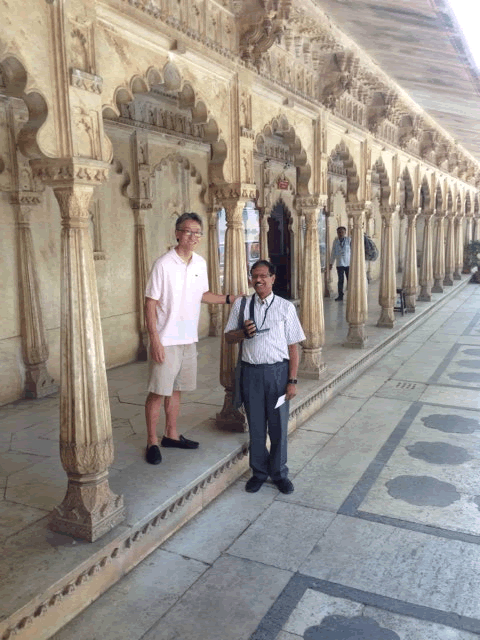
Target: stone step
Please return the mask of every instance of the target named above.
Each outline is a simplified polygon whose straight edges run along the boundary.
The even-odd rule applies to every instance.
[[[147,466],[141,456],[133,463],[111,477],[111,487],[116,493],[123,494],[127,508],[126,520],[101,539],[91,544],[48,531],[47,516],[8,539],[0,558],[0,640],[46,640],[120,579],[245,472],[248,468],[248,434],[220,432],[212,417],[188,432],[188,436],[201,442],[201,446],[197,451],[166,450],[161,466]],[[400,317],[394,330],[380,329],[372,333],[368,350],[344,349],[337,344],[324,350],[328,368],[321,380],[301,380],[299,394],[291,404],[289,430],[293,431],[315,413],[335,395],[343,390],[361,373],[373,364],[468,283],[467,278],[440,294],[436,295],[431,303],[421,303],[416,313]]]

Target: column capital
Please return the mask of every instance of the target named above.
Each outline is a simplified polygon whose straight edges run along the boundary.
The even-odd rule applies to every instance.
[[[25,206],[29,207],[34,206],[41,204],[42,200],[42,193],[35,191],[22,191],[20,190],[11,192],[10,197],[10,203],[14,205]]]
[[[234,183],[226,183],[216,186],[211,193],[212,202],[213,206],[235,206],[240,202],[255,201],[257,198],[257,188],[255,184],[238,182]]]
[[[393,205],[384,206],[380,207],[380,214],[383,221],[386,226],[390,226],[396,213],[398,213],[399,207]]]
[[[152,208],[152,201],[148,198],[130,198],[129,200],[130,206],[134,211],[137,210],[148,210]]]
[[[346,204],[346,208],[347,216],[350,217],[354,218],[359,216],[365,212],[366,208],[365,202],[358,202],[356,203],[348,203]]]
[[[34,176],[40,179],[46,184],[54,188],[64,188],[79,185],[95,187],[107,181],[110,169],[110,165],[103,161],[85,158],[78,158],[70,157],[68,158],[59,158],[32,160],[30,163]]]
[[[298,211],[302,211],[303,214],[305,214],[307,209],[314,209],[318,210],[319,208],[326,207],[328,198],[328,196],[321,194],[315,194],[311,195],[297,196],[295,199],[295,206]]]

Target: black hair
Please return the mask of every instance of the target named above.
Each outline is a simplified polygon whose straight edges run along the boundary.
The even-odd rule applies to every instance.
[[[342,229],[346,231],[345,232],[347,231],[346,227],[342,226],[340,226],[337,228],[337,232]]]
[[[181,230],[180,228],[183,223],[188,220],[192,220],[200,224],[200,225],[203,230],[203,223],[201,217],[197,213],[193,212],[185,212],[177,218],[175,225],[175,230],[177,231]]]
[[[260,266],[264,266],[268,268],[269,270],[269,275],[272,276],[276,274],[276,269],[275,265],[267,260],[258,260],[251,266],[250,270],[250,274],[252,274],[254,269]]]

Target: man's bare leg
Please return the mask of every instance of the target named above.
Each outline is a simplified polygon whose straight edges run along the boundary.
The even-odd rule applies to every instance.
[[[165,396],[164,405],[166,417],[165,436],[170,439],[177,440],[179,439],[177,432],[177,420],[180,409],[181,391],[173,391],[171,396]]]
[[[157,429],[156,429],[161,409],[163,396],[150,392],[146,398],[145,409],[145,413],[147,428],[147,446],[158,445]]]

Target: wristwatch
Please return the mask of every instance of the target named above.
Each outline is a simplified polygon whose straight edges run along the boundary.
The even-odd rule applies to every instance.
[[[288,384],[292,384],[296,385],[297,383],[297,379],[288,379]]]

